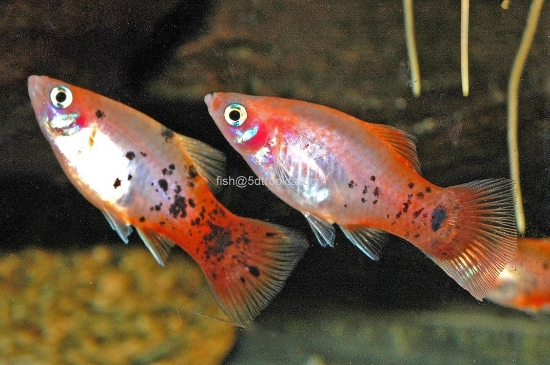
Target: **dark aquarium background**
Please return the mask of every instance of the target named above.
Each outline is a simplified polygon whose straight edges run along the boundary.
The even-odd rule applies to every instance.
[[[474,299],[414,246],[394,236],[385,246],[380,261],[370,261],[338,231],[336,249],[321,248],[302,215],[279,200],[264,185],[226,186],[217,198],[234,213],[292,227],[307,234],[311,246],[276,299],[244,330],[226,323],[196,265],[178,248],[174,249],[165,268],[159,266],[135,233],[125,246],[95,207],[88,203],[67,180],[37,124],[27,94],[27,77],[33,74],[46,75],[78,85],[127,104],[147,114],[174,131],[203,141],[227,154],[227,176],[254,176],[245,161],[229,146],[209,116],[203,98],[208,92],[225,91],[293,98],[327,105],[367,121],[395,126],[415,136],[423,175],[438,186],[449,186],[480,179],[509,176],[506,128],[506,97],[510,70],[524,29],[529,2],[512,0],[507,11],[495,0],[472,1],[470,5],[469,55],[471,87],[469,97],[462,96],[460,74],[460,3],[456,1],[414,1],[417,48],[422,78],[422,95],[412,96],[401,1],[330,0],[317,2],[307,0],[149,1],[97,1],[55,0],[43,2],[7,1],[0,2],[0,169],[0,364],[286,364],[307,365],[384,364],[487,364],[538,364],[550,361],[550,330],[545,315],[533,316]],[[550,236],[550,4],[545,4],[522,78],[519,99],[519,148],[528,237]]]

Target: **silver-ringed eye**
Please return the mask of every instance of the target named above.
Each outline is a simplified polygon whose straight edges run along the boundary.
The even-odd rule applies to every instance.
[[[238,127],[242,125],[246,121],[247,117],[247,113],[246,109],[242,104],[236,103],[232,103],[225,108],[224,115],[226,122],[234,127]]]
[[[60,109],[64,109],[70,106],[73,100],[73,98],[71,90],[65,86],[61,85],[55,87],[51,90],[50,97],[51,102],[55,107]]]

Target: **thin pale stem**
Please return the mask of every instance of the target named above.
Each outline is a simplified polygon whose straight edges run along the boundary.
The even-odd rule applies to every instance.
[[[409,64],[411,75],[411,85],[414,96],[416,97],[420,96],[421,90],[421,83],[420,74],[414,30],[413,9],[412,0],[403,0],[405,31],[407,50],[408,52]]]
[[[520,175],[518,141],[517,133],[518,125],[518,100],[519,86],[526,59],[534,37],[544,0],[533,0],[529,12],[526,25],[520,45],[513,64],[510,76],[508,90],[508,143],[510,166],[510,174],[514,184],[515,207],[516,223],[519,234],[524,236],[526,228],[520,182]]]
[[[462,89],[464,97],[469,95],[469,80],[468,47],[468,41],[469,19],[469,0],[462,0],[461,3],[461,67]]]

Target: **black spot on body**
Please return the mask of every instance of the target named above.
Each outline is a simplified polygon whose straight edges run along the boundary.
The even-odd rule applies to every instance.
[[[164,137],[166,143],[171,142],[171,140],[174,136],[174,132],[164,127],[163,127],[161,131],[161,136]]]
[[[175,187],[174,192],[177,194],[179,194],[182,190],[180,185],[176,185],[176,189]]]
[[[376,179],[376,178],[373,174],[370,178],[371,181],[375,181]]]
[[[363,195],[367,193],[368,191],[368,187],[369,186],[365,185],[363,190],[362,193]]]
[[[244,279],[241,275],[240,280],[243,284],[246,282],[245,277]]]
[[[374,192],[373,190],[373,195],[377,198],[379,197],[381,192],[380,191],[379,187],[375,187]]]
[[[140,153],[143,157],[147,157],[147,154],[143,152],[140,151]]]
[[[432,191],[430,187],[426,187],[425,190],[427,193],[431,193],[431,191]]]
[[[132,175],[130,173],[127,178],[128,181],[132,179]]]
[[[136,155],[135,154],[133,151],[130,151],[126,153],[125,157],[129,159],[130,161],[134,159]]]
[[[412,189],[414,187],[414,183],[413,182],[409,182],[408,185],[408,187]]]
[[[352,180],[348,183],[348,187],[351,188],[355,188],[353,187],[357,186],[357,183]]]
[[[175,218],[182,217],[180,218],[185,218],[186,216],[186,210],[187,204],[185,198],[177,194],[174,197],[174,202],[170,205],[169,210],[170,214]]]
[[[211,231],[203,236],[203,240],[208,246],[205,251],[208,260],[212,256],[216,256],[219,260],[224,258],[220,256],[224,253],[226,247],[230,246],[232,244],[230,232],[225,228],[221,226],[214,224],[210,221],[206,221],[207,225],[209,226]]]
[[[154,210],[159,211],[161,210],[162,204],[161,202],[160,204],[158,204],[154,206]]]
[[[361,199],[362,203],[365,203],[366,201],[366,200],[363,196]]]
[[[162,171],[163,175],[171,175],[173,174],[173,170],[175,170],[175,165],[173,164],[171,164],[167,167],[169,168],[163,168]]]
[[[254,277],[258,277],[260,276],[260,272],[258,268],[254,266],[249,266],[248,269],[251,275],[256,276]]]
[[[121,186],[121,180],[117,178],[116,179],[113,185],[113,186],[115,189]]]
[[[417,218],[421,213],[424,209],[425,208],[420,208],[420,209],[414,212],[413,215],[414,218]]]
[[[266,232],[266,237],[273,237],[277,235],[275,232]]]
[[[158,181],[159,185],[165,193],[168,189],[168,184],[166,180],[165,179],[161,179],[159,180]]]
[[[424,198],[424,193],[422,192],[418,192],[417,194],[417,198],[421,199]]]
[[[195,208],[196,204],[195,205],[194,199],[190,198],[189,198],[187,202],[188,202],[188,203],[191,208]]]
[[[402,213],[400,210],[396,215],[396,218],[399,219]]]
[[[97,118],[101,119],[102,118],[105,116],[105,113],[102,111],[98,109],[95,114]]]
[[[194,166],[190,166],[188,172],[189,178],[192,179],[196,178],[198,175],[198,173],[195,167]]]
[[[378,200],[375,200],[371,203],[373,204],[377,204]]]
[[[432,220],[431,227],[434,232],[438,230],[440,228],[444,221],[446,217],[446,211],[444,207],[440,205],[434,209],[431,216]]]
[[[145,221],[145,217],[143,216],[142,215],[139,219],[140,222],[144,222]]]

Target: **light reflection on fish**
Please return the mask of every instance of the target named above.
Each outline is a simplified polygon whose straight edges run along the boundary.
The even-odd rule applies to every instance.
[[[284,201],[304,214],[321,245],[333,246],[335,234],[334,223],[338,224],[348,239],[371,258],[377,260],[386,231],[402,237],[420,249],[477,299],[482,299],[515,253],[515,233],[510,181],[503,179],[489,179],[447,188],[438,187],[422,177],[419,172],[420,166],[412,138],[404,132],[387,126],[365,122],[331,108],[301,101],[270,97],[260,97],[231,93],[214,93],[204,97],[210,114],[227,140],[244,158],[256,174],[267,181],[280,181],[276,184],[267,184],[268,188]]]
[[[307,247],[307,242],[294,231],[275,225],[234,215],[217,201],[211,190],[216,191],[216,177],[222,175],[225,158],[222,153],[199,141],[173,132],[147,116],[125,105],[92,92],[45,76],[30,76],[28,82],[29,93],[38,123],[68,178],[87,199],[102,212],[123,241],[127,242],[133,226],[158,262],[163,266],[172,247],[177,244],[188,253],[200,266],[220,306],[235,324],[243,326],[257,315],[278,292]]]

